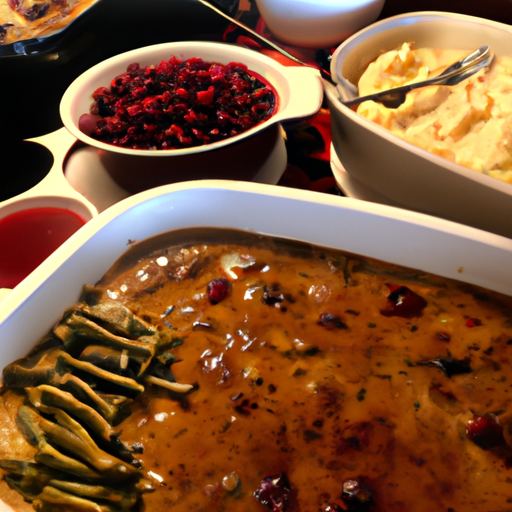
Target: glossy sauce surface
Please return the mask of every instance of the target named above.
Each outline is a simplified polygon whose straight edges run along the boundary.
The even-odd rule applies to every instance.
[[[15,286],[31,272],[77,230],[85,224],[85,220],[74,212],[66,209],[51,207],[39,207],[18,211],[0,219],[0,267],[0,287],[11,288]]]
[[[163,339],[183,340],[172,352],[178,360],[171,368],[178,382],[195,384],[194,390],[182,399],[150,386],[134,403],[133,413],[121,426],[123,442],[137,449],[147,475],[155,481],[156,491],[144,496],[145,510],[265,511],[269,509],[307,512],[351,510],[373,510],[378,512],[485,511],[510,509],[510,353],[512,349],[511,299],[430,276],[331,251],[242,235],[240,244],[232,234],[213,232],[203,242],[163,248],[136,263],[129,258],[119,264],[95,287],[103,299],[123,302],[141,317],[157,326]],[[492,414],[504,436],[491,450],[478,444],[466,433],[473,417]],[[290,490],[285,504],[277,507],[255,498],[264,478],[286,475]],[[372,489],[373,504],[361,505],[342,496],[343,483],[355,478]],[[229,282],[227,296],[213,304],[208,295],[208,284],[221,277]],[[165,239],[145,248],[164,247]],[[135,261],[145,252],[134,247]],[[211,240],[227,240],[218,245]]]

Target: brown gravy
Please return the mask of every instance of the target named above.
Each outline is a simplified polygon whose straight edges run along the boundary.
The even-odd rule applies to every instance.
[[[511,404],[512,299],[444,279],[331,250],[244,233],[213,230],[202,232],[180,232],[135,245],[89,293],[104,301],[119,301],[158,330],[163,339],[182,340],[171,350],[177,361],[171,366],[177,382],[195,385],[183,398],[151,384],[132,403],[132,414],[119,425],[123,443],[134,450],[155,490],[143,496],[143,509],[152,512],[161,510],[338,512],[344,510],[369,510],[377,512],[511,511],[512,507]],[[257,494],[264,478],[285,478],[286,496],[273,505]],[[475,418],[495,420],[498,442],[485,442],[470,430]],[[228,279],[227,295],[215,304],[208,298],[208,284],[220,277]],[[344,483],[356,481],[372,495],[367,499],[343,491]]]

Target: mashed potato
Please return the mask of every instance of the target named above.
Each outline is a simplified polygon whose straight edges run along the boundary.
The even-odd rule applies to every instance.
[[[402,105],[395,109],[390,109],[372,101],[363,102],[357,109],[358,113],[389,130],[396,135],[419,147],[469,168],[512,184],[512,56],[495,58],[490,69],[481,71],[456,86],[432,86],[411,91]],[[360,96],[422,80],[437,73],[469,52],[458,50],[442,50],[426,48],[413,49],[407,42],[400,49],[385,53],[369,65],[358,84]]]

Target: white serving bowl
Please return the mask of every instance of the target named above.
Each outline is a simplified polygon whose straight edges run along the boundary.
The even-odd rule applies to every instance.
[[[64,125],[75,137],[87,144],[103,150],[123,155],[160,157],[179,156],[214,150],[228,145],[237,143],[262,131],[274,124],[293,119],[311,116],[319,110],[324,96],[319,71],[310,67],[285,67],[274,60],[253,50],[229,44],[195,41],[186,41],[160,44],[137,49],[110,58],[92,67],[77,78],[68,88],[63,95],[60,106],[60,114]],[[277,94],[277,105],[275,113],[267,120],[240,134],[224,140],[196,147],[170,150],[156,150],[152,151],[117,147],[94,139],[79,130],[79,120],[82,114],[88,113],[93,100],[91,95],[99,86],[108,86],[113,78],[126,71],[129,64],[138,63],[141,67],[158,64],[163,60],[167,60],[172,56],[182,59],[198,57],[206,61],[227,64],[231,62],[239,62],[245,64],[249,70],[258,74],[268,81],[275,89]]]
[[[65,309],[77,301],[84,284],[95,284],[118,258],[126,251],[131,241],[139,241],[158,234],[185,228],[208,227],[232,228],[303,241],[334,248],[463,281],[512,295],[512,240],[476,229],[417,213],[374,203],[320,193],[263,184],[217,180],[202,180],[159,187],[127,198],[100,213],[63,244],[28,277],[17,286],[0,305],[0,368],[27,353],[34,344],[60,317]]]
[[[377,19],[383,8],[385,0],[262,0],[256,0],[256,4],[262,17],[272,34],[281,41],[295,46],[307,48],[329,48],[335,46],[354,33]]]
[[[338,90],[326,82],[326,95],[331,111],[333,147],[344,169],[354,183],[358,181],[367,189],[375,191],[385,203],[427,213],[510,237],[512,236],[512,185],[464,167],[412,145],[359,115],[339,101],[339,90],[346,100],[357,95],[357,82],[367,65],[382,53],[396,48],[404,42],[414,42],[417,47],[453,48],[471,51],[487,43],[497,56],[512,55],[512,27],[496,22],[469,16],[440,12],[420,12],[396,16],[373,24],[354,35],[339,46],[334,53],[331,64],[332,75],[339,84]]]

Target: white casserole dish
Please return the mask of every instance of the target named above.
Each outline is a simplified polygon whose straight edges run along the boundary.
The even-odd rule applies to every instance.
[[[215,180],[205,180],[163,186],[127,198],[109,208],[91,220],[61,246],[0,303],[0,368],[26,354],[39,338],[49,330],[66,308],[76,302],[84,284],[95,284],[131,243],[162,233],[178,229],[210,226],[247,230],[327,246],[456,279],[512,295],[512,240],[496,235],[426,215],[373,203],[319,193],[261,184]]]
[[[461,280],[512,295],[512,240],[500,236],[422,214],[373,203],[319,193],[261,184],[214,180],[167,185],[132,196],[112,206],[91,220],[69,239],[28,277],[18,285],[0,305],[0,368],[27,353],[37,340],[51,328],[66,308],[76,302],[84,284],[94,284],[125,251],[130,243],[172,230],[207,226],[240,229],[309,242],[319,245],[335,248]],[[0,500],[0,512],[12,511]]]

